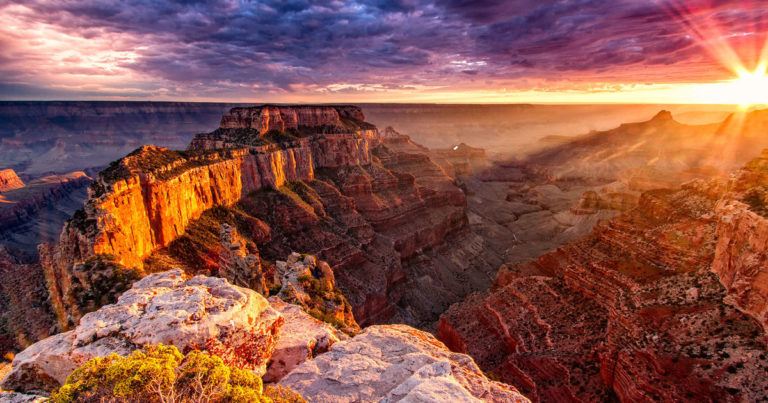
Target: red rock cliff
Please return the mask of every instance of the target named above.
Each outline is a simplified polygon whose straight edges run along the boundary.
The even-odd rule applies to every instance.
[[[730,184],[730,192],[716,205],[717,227],[717,243],[712,269],[717,275],[729,294],[727,301],[760,321],[764,328],[768,328],[768,194],[766,187],[768,183],[768,149],[737,173]]]
[[[335,110],[344,122],[350,118],[359,129],[353,132],[298,132],[272,133],[262,138],[259,132],[235,129],[197,136],[191,151],[177,152],[151,146],[143,147],[102,172],[85,209],[66,225],[57,246],[41,246],[40,253],[58,317],[64,325],[82,315],[68,299],[74,290],[92,279],[72,270],[94,256],[113,255],[116,264],[156,271],[155,265],[183,266],[194,272],[204,268],[207,274],[222,275],[217,249],[223,224],[237,227],[254,255],[267,262],[278,260],[295,251],[317,255],[334,267],[339,288],[346,294],[361,325],[394,319],[414,323],[434,322],[437,314],[469,292],[485,288],[499,262],[498,257],[484,252],[482,238],[471,232],[467,224],[465,198],[451,179],[412,143],[390,148],[379,139],[375,127],[355,120],[363,115]],[[303,114],[297,112],[300,127],[305,127]],[[188,234],[192,224],[201,230]]]

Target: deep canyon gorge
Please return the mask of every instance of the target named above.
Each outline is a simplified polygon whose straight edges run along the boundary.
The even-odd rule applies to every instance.
[[[427,399],[450,401],[760,401],[768,398],[766,261],[768,257],[768,150],[768,111],[738,112],[717,123],[680,123],[670,111],[653,112],[650,119],[576,136],[544,136],[524,154],[500,152],[467,142],[428,148],[400,127],[378,127],[368,121],[366,108],[350,105],[213,105],[199,116],[180,105],[171,111],[187,121],[208,121],[213,109],[223,112],[217,129],[195,135],[184,150],[143,144],[99,170],[73,166],[69,156],[59,172],[37,172],[29,161],[0,173],[0,274],[0,352],[16,352],[1,388],[25,393],[47,393],[61,385],[74,368],[91,358],[115,352],[122,354],[159,342],[185,349],[216,349],[273,384],[286,385],[312,401],[393,401]],[[152,136],[139,131],[127,148]]]

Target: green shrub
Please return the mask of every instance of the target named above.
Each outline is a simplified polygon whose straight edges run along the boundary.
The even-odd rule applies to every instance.
[[[247,402],[282,403],[305,402],[301,396],[289,389],[283,388],[268,388],[264,391],[261,379],[251,371],[227,366],[220,357],[200,351],[192,351],[185,356],[174,346],[157,345],[138,350],[125,357],[114,354],[108,356],[91,359],[73,372],[62,387],[52,393],[51,401],[55,403],[76,402],[201,402]]]

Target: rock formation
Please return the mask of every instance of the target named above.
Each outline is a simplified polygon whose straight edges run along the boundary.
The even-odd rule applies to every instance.
[[[276,275],[280,277],[279,283],[281,287],[278,296],[283,300],[300,306],[311,315],[328,323],[332,323],[347,334],[354,334],[360,331],[360,328],[355,320],[351,307],[342,293],[337,289],[333,270],[327,262],[319,261],[316,256],[310,255],[303,256],[295,252],[288,256],[287,261],[276,261]]]
[[[265,273],[273,269],[269,265],[295,251],[316,255],[333,266],[336,283],[347,297],[361,325],[395,319],[411,323],[432,323],[445,308],[467,293],[487,287],[500,259],[484,250],[484,240],[468,228],[464,195],[451,178],[412,142],[394,144],[380,137],[375,127],[365,122],[361,110],[355,107],[319,106],[315,107],[265,106],[233,109],[215,132],[196,136],[188,151],[178,152],[151,146],[142,147],[100,173],[84,210],[67,223],[56,246],[42,245],[40,252],[55,309],[62,327],[74,322],[84,313],[70,303],[72,268],[94,257],[111,256],[117,264],[144,272],[182,266],[187,272],[226,276],[229,280],[264,291],[264,285],[255,277],[236,278],[228,268],[235,267],[244,275],[248,266],[259,272],[257,256]],[[236,231],[224,230],[223,223]]]
[[[12,370],[2,382],[2,388],[20,391],[50,390],[63,383],[71,371],[89,359],[114,353],[124,355],[147,344],[171,344],[183,351],[194,348],[214,349],[226,358],[245,363],[247,367],[263,374],[275,348],[278,333],[284,322],[282,315],[270,305],[266,299],[254,291],[230,285],[226,280],[201,276],[187,278],[180,270],[151,274],[137,282],[114,303],[84,316],[74,330],[52,336],[37,343],[15,356]]]
[[[244,107],[231,109],[221,120],[221,129],[253,129],[263,135],[271,131],[284,132],[304,128],[332,130],[343,132],[348,132],[351,127],[353,131],[359,123],[364,122],[365,118],[360,108],[353,106],[324,106],[302,105],[285,106],[271,105],[265,105],[258,107]]]
[[[735,113],[721,123],[701,125],[690,125],[677,122],[669,111],[660,111],[649,121],[623,124],[614,129],[594,132],[562,141],[550,147],[546,147],[525,159],[529,165],[536,166],[557,178],[601,178],[607,180],[622,180],[630,184],[633,190],[641,191],[672,187],[694,179],[705,179],[714,175],[725,176],[749,161],[755,150],[761,150],[768,147],[768,141],[763,134],[768,126],[768,112],[756,111]]]
[[[372,401],[391,402],[404,401],[485,402],[528,402],[514,387],[487,379],[470,357],[451,352],[430,334],[402,325],[370,326],[361,334],[349,340],[336,343],[329,352],[303,363],[279,382],[297,391],[311,401],[320,403]]]
[[[767,350],[762,329],[755,320],[730,306],[726,291],[710,271],[715,254],[717,218],[715,207],[723,192],[723,185],[699,181],[690,183],[677,190],[657,190],[644,193],[637,208],[613,220],[597,226],[590,236],[567,245],[532,262],[501,269],[492,291],[474,295],[445,313],[439,324],[438,335],[452,350],[472,355],[483,369],[520,388],[526,396],[539,401],[578,399],[592,401],[617,397],[622,401],[667,401],[701,399],[717,401],[753,401],[765,399],[766,382],[761,374],[768,369]]]
[[[574,214],[593,214],[600,210],[608,209],[609,210],[625,211],[634,207],[637,203],[638,199],[634,194],[628,193],[615,192],[599,193],[592,190],[584,192],[578,202],[571,210]]]
[[[12,169],[2,169],[0,172],[0,193],[24,187],[24,182],[17,176],[16,172]]]
[[[283,316],[285,323],[279,334],[274,352],[270,358],[267,371],[263,378],[267,382],[277,382],[302,363],[328,351],[336,342],[349,339],[348,335],[325,322],[316,319],[310,316],[299,306],[287,303],[277,297],[270,297],[269,301],[271,306]]]
[[[760,321],[764,328],[768,329],[768,283],[765,278],[768,274],[768,207],[768,149],[759,157],[753,160],[737,173],[729,185],[729,192],[716,206],[715,213],[718,220],[717,227],[717,242],[712,270],[719,278],[728,293],[727,301]]]
[[[147,344],[171,344],[183,351],[202,349],[219,356],[230,365],[255,370],[267,382],[277,382],[294,388],[311,401],[449,401],[528,402],[514,387],[487,379],[470,357],[451,352],[431,335],[403,325],[373,326],[353,339],[327,324],[310,317],[301,307],[287,303],[276,297],[267,300],[254,291],[232,285],[223,279],[201,276],[188,278],[179,269],[150,275],[137,282],[112,305],[107,305],[83,317],[77,328],[40,341],[17,355],[11,371],[2,381],[2,388],[22,392],[48,392],[62,383],[75,368],[89,359],[114,353],[124,355]],[[21,399],[26,397],[18,393],[7,398]]]
[[[10,392],[0,391],[0,401],[7,403],[42,403],[48,401],[48,398],[43,396],[27,394],[15,392]]]

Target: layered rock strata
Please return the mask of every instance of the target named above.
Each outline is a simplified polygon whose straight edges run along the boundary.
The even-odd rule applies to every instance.
[[[304,127],[311,128],[320,128],[340,130],[346,130],[351,126],[364,122],[365,117],[359,107],[349,105],[333,106],[311,105],[265,105],[257,107],[244,107],[234,108],[224,115],[221,121],[221,129],[255,129],[261,134],[265,134],[271,131],[283,132]]]
[[[765,399],[766,382],[760,374],[768,369],[767,352],[763,330],[757,322],[729,305],[726,291],[710,271],[715,254],[718,220],[714,209],[724,190],[718,183],[693,182],[678,190],[660,190],[643,193],[637,208],[613,220],[597,226],[591,235],[543,256],[534,262],[512,266],[501,270],[491,291],[473,296],[463,303],[455,305],[441,317],[438,335],[452,350],[471,354],[483,369],[518,387],[534,401],[580,400],[585,401],[606,400],[614,396],[623,401],[673,401],[702,399],[709,401],[753,401]]]
[[[66,224],[57,247],[42,245],[40,253],[57,315],[62,326],[75,322],[83,314],[71,306],[73,267],[95,257],[106,256],[123,266],[145,272],[181,266],[188,272],[223,276],[239,284],[265,291],[264,273],[272,271],[271,264],[295,251],[316,255],[333,267],[338,288],[346,294],[361,325],[392,320],[423,324],[431,324],[446,307],[469,292],[487,287],[501,259],[484,251],[484,240],[468,228],[464,195],[449,176],[412,142],[394,144],[380,138],[376,129],[365,121],[359,108],[330,106],[299,108],[280,106],[275,113],[267,106],[236,110],[222,118],[222,126],[212,133],[196,136],[190,151],[178,152],[151,146],[142,147],[101,172],[85,209]]]
[[[735,175],[729,186],[729,192],[717,205],[715,210],[718,221],[717,228],[717,242],[712,269],[728,292],[728,302],[756,318],[768,329],[768,206],[768,153],[767,149],[760,156],[749,163]]]
[[[470,357],[451,352],[430,334],[402,325],[370,326],[361,334],[349,340],[336,343],[329,352],[303,363],[282,379],[280,383],[295,390],[312,402],[361,402],[376,401],[387,402],[410,401],[495,402],[528,402],[514,387],[487,379]]]

